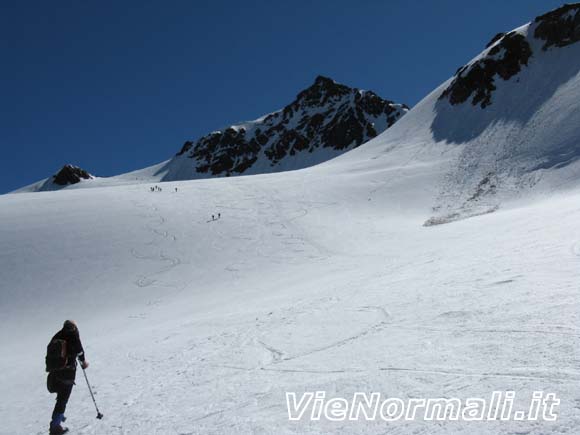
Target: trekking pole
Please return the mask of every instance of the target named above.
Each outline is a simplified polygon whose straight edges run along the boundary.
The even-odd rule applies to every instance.
[[[102,419],[103,417],[103,415],[99,410],[93,394],[92,389],[89,382],[87,377],[86,372],[83,366],[81,365],[82,370],[88,387],[93,403],[94,403],[97,414],[96,418],[98,419]]]

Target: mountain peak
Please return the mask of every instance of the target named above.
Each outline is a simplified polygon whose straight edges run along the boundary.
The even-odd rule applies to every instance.
[[[328,77],[320,75],[315,78],[314,83],[299,93],[294,101],[278,111],[253,121],[231,126],[203,137],[197,141],[186,141],[170,165],[165,180],[200,178],[256,173],[274,172],[302,168],[320,163],[356,147],[378,135],[391,126],[408,111],[408,107],[382,98],[370,91],[364,91],[341,84]]]
[[[52,178],[53,183],[60,186],[64,186],[78,183],[79,182],[84,179],[88,179],[95,178],[85,170],[77,166],[70,164],[65,164]]]
[[[320,75],[316,77],[316,78],[313,84],[299,93],[296,98],[295,103],[302,103],[311,106],[320,105],[324,105],[329,98],[339,98],[351,92],[352,88],[338,83],[330,78]]]
[[[337,83],[332,79],[330,78],[322,75],[318,75],[315,80],[314,85],[322,85],[326,86],[331,85]]]

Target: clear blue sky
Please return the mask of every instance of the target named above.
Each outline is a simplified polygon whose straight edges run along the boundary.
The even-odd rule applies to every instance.
[[[512,29],[563,3],[558,1],[503,0],[359,1],[221,1],[147,1],[7,1],[0,3],[0,192],[6,192],[51,175],[65,163],[75,163],[97,175],[108,176],[151,165],[171,157],[185,141],[240,120],[252,119],[288,104],[300,90],[310,85],[318,74],[327,75],[344,84],[374,91],[385,98],[413,105],[482,49],[495,33]]]

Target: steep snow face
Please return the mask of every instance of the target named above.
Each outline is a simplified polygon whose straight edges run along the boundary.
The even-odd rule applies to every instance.
[[[393,125],[409,109],[404,105],[382,99],[374,93],[344,86],[328,78],[319,76],[313,85],[298,94],[295,100],[283,109],[250,122],[231,126],[203,137],[196,142],[187,141],[179,153],[161,169],[162,181],[177,180],[285,171],[311,166],[341,154],[362,144]]]
[[[580,47],[578,35],[580,31],[580,4],[566,6],[537,18],[531,23],[506,34],[498,34],[483,52],[457,71],[455,75],[430,94],[389,130],[360,148],[324,165],[334,165],[337,170],[390,167],[399,174],[411,173],[417,164],[438,165],[433,182],[438,192],[430,200],[433,210],[429,223],[438,223],[494,210],[507,200],[530,194],[543,194],[575,186],[580,182]]]
[[[498,206],[506,196],[514,197],[531,189],[541,192],[555,188],[562,189],[578,183],[580,179],[580,47],[577,36],[580,31],[580,4],[564,7],[538,18],[530,24],[507,34],[493,44],[477,58],[459,71],[433,104],[434,117],[429,127],[434,141],[460,146],[459,156],[447,173],[436,206],[444,208],[465,208]],[[448,93],[464,78],[473,85],[472,99],[461,102],[452,100]],[[479,69],[485,71],[497,71],[493,75],[486,73],[475,79],[473,73]],[[571,30],[560,34],[550,31],[555,21],[557,28]],[[484,98],[479,105],[477,98],[484,84]]]

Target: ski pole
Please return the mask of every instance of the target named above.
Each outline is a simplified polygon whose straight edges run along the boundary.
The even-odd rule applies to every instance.
[[[96,418],[98,419],[102,419],[103,418],[103,414],[101,413],[100,412],[97,406],[97,404],[94,397],[86,372],[83,366],[81,365],[82,370],[88,387],[93,403],[94,403],[97,414]]]

